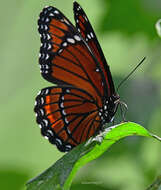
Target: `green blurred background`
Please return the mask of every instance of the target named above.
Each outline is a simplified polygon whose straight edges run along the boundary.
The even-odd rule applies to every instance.
[[[1,88],[0,99],[0,175],[0,189],[7,190],[11,189],[16,190],[24,190],[26,182],[40,173],[50,166],[59,158],[63,155],[52,145],[40,135],[40,130],[35,121],[35,115],[33,111],[35,97],[40,89],[52,85],[43,79],[40,75],[38,64],[38,56],[40,44],[39,35],[37,31],[37,20],[40,12],[45,5],[51,5],[56,7],[63,11],[65,15],[73,22],[72,0],[30,0],[26,1],[14,0],[10,1],[8,0],[1,2],[0,13],[0,43],[1,68],[0,73]],[[133,121],[141,124],[152,132],[161,136],[161,38],[158,37],[155,28],[155,24],[161,16],[161,0],[88,0],[88,1],[78,0],[87,14],[94,28],[103,50],[111,69],[116,86],[136,65],[144,56],[148,56],[144,63],[119,90],[121,100],[126,102],[128,106],[127,120]],[[79,171],[72,186],[73,190],[89,189],[112,190],[141,190],[151,184],[155,177],[161,173],[161,144],[153,139],[132,137],[120,141],[114,145],[103,156],[87,165]]]

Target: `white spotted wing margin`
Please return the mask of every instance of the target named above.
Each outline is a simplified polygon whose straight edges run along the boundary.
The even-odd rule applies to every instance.
[[[102,77],[104,85],[105,96],[110,96],[115,93],[114,83],[113,82],[110,70],[108,65],[101,47],[99,43],[95,33],[91,24],[86,14],[80,5],[76,2],[74,2],[73,11],[74,9],[74,17],[77,29],[85,40],[92,52],[95,57],[99,63],[99,69],[97,67],[97,69],[102,75]],[[100,69],[100,71],[98,70]]]
[[[40,34],[41,44],[39,61],[41,74],[46,80],[60,86],[43,89],[37,97],[36,99],[35,110],[38,124],[40,125],[42,134],[52,143],[56,145],[60,151],[69,151],[75,146],[84,142],[99,131],[104,123],[109,122],[115,113],[115,93],[112,78],[108,65],[104,66],[104,59],[94,32],[91,26],[88,22],[88,19],[79,5],[76,10],[74,7],[74,13],[76,16],[76,22],[80,25],[73,26],[69,20],[59,10],[54,7],[45,7],[40,14],[40,17],[38,21],[38,30]],[[83,26],[85,30],[79,28],[83,19]],[[86,36],[88,37],[88,41],[86,40]]]
[[[36,118],[37,122],[40,126],[42,135],[48,139],[50,143],[55,144],[60,151],[64,152],[68,152],[74,147],[80,144],[88,139],[99,131],[101,127],[101,121],[98,112],[99,108],[96,102],[90,94],[81,89],[76,88],[72,87],[56,86],[58,87],[50,87],[42,89],[36,98],[35,106],[34,110],[36,114]]]
[[[74,27],[70,21],[64,16],[62,12],[60,12],[57,8],[50,6],[49,7],[45,7],[40,14],[40,16],[38,20],[38,30],[40,34],[41,45],[40,50],[39,58],[40,68],[42,75],[48,74],[49,73],[50,75],[50,68],[51,62],[55,55],[60,54],[63,50],[63,48],[67,46],[67,42],[71,43],[75,43],[75,39],[69,34],[73,34],[74,32]],[[76,35],[76,40],[80,42],[80,37]],[[53,19],[57,25],[52,24]],[[62,28],[61,23],[63,23],[63,27]],[[46,78],[46,79],[50,81],[51,80]]]
[[[41,13],[40,12],[40,17],[38,21],[38,30],[40,34],[41,44],[40,52],[39,57],[40,71],[43,77],[50,82],[59,85],[67,85],[74,86],[78,88],[82,88],[87,91],[94,96],[101,98],[104,94],[104,88],[102,85],[104,79],[102,74],[97,70],[101,71],[98,61],[93,54],[85,40],[78,31],[76,27],[65,17],[63,13],[54,7],[49,6],[43,9]]]

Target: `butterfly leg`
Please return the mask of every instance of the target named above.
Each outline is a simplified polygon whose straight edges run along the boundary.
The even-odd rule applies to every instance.
[[[121,117],[122,115],[123,122],[127,122],[126,117],[125,119],[126,112],[127,114],[128,106],[125,104],[127,103],[125,103],[121,101],[120,100],[119,106],[120,104]]]

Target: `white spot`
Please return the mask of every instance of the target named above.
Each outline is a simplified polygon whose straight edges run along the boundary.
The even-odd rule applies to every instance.
[[[53,132],[51,130],[47,130],[47,131],[50,135],[54,136]]]
[[[69,20],[64,19],[63,20],[66,24],[70,25],[71,24],[67,21]]]
[[[107,105],[104,105],[104,109],[106,110],[107,109]]]
[[[35,114],[36,118],[38,115],[36,112]]]
[[[64,106],[63,102],[61,102],[60,107],[63,108],[64,108]]]
[[[46,136],[43,137],[46,139],[48,139],[48,137]]]
[[[41,99],[41,104],[44,104],[44,100],[42,96]]]
[[[71,132],[67,127],[67,131],[70,135],[71,133]]]
[[[43,65],[39,65],[40,69],[43,69],[44,68]]]
[[[63,50],[64,49],[61,49],[57,52],[60,54]]]
[[[77,35],[74,36],[75,40],[80,41],[81,41],[81,38]]]
[[[45,27],[45,30],[49,30],[48,29],[47,25],[43,26]]]
[[[44,14],[48,13],[47,12],[47,10],[44,10]]]
[[[105,112],[105,116],[108,117],[108,112]]]
[[[66,115],[66,113],[64,109],[62,111],[63,116],[64,115]]]
[[[77,32],[80,32],[80,28],[76,29],[79,31]]]
[[[92,32],[90,34],[92,39],[93,37],[94,39],[94,36]]]
[[[47,44],[45,42],[44,45],[44,49],[46,49]]]
[[[48,53],[47,55],[46,53],[46,59],[45,57],[46,61],[49,57]]]
[[[47,40],[51,39],[50,35],[48,33],[47,36]]]
[[[79,23],[79,20],[77,18],[76,23]]]
[[[68,124],[69,123],[66,117],[65,118],[65,123]],[[67,127],[68,133],[71,133],[68,128]]]
[[[68,149],[71,149],[71,145],[66,145],[67,150]]]
[[[46,38],[46,34],[44,33],[42,34],[44,39]]]
[[[39,127],[42,128],[42,127],[39,123]]]
[[[42,47],[43,46],[42,42],[40,46]]]
[[[41,108],[40,110],[42,117],[44,114],[44,112]]]
[[[56,138],[55,137],[55,141],[60,145],[62,145],[62,141],[60,139]]]
[[[70,43],[74,44],[75,42],[76,41],[72,38],[67,38],[67,41]]]
[[[54,11],[55,14],[59,14],[59,11],[57,10]]]
[[[95,68],[97,69],[94,71],[99,72],[99,68]]]
[[[65,90],[67,91],[65,92],[70,93],[70,90],[68,89]]]
[[[52,13],[50,13],[49,16],[54,16],[54,14]]]
[[[50,50],[52,46],[51,45],[49,42],[48,47],[47,49]]]
[[[64,96],[62,96],[61,99],[64,100]]]
[[[101,114],[103,113],[99,112],[99,116],[103,115]]]
[[[87,34],[87,36],[90,40],[91,38],[90,34]]]
[[[50,21],[49,18],[46,18],[45,22],[49,22]]]
[[[64,47],[68,46],[67,45],[67,42],[65,42],[61,45]]]
[[[35,101],[35,107],[37,105],[37,101]]]
[[[88,20],[86,16],[85,15],[84,17],[87,22]]]
[[[48,72],[48,70],[44,71],[45,74],[49,73]]]
[[[45,119],[43,119],[43,121],[45,124],[45,126],[48,126],[48,121]]]
[[[88,38],[86,38],[86,42],[88,42]]]
[[[39,59],[41,57],[41,53],[39,53]]]
[[[77,8],[78,11],[82,9],[81,8],[79,5]]]
[[[46,89],[45,94],[48,94],[49,93],[49,89]]]

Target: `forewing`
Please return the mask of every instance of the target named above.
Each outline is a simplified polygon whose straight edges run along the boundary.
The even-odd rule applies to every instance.
[[[92,51],[94,56],[95,56],[98,61],[100,65],[101,71],[103,75],[102,77],[104,81],[104,85],[105,93],[107,96],[111,96],[115,91],[113,82],[110,70],[108,65],[107,64],[105,57],[97,39],[97,38],[87,16],[84,11],[81,7],[77,2],[74,2],[74,15],[77,29],[85,40],[88,45]]]
[[[101,73],[99,71],[99,67],[98,62],[91,52],[90,48],[88,46],[85,41],[76,29],[64,15],[57,9],[53,7],[44,8],[40,15],[40,17],[38,21],[39,29],[38,28],[41,38],[41,43],[39,63],[40,65],[42,76],[49,81],[54,83],[63,85],[67,84],[79,88],[81,88],[88,92],[97,100],[100,107],[102,106],[101,97],[105,96],[104,95],[103,81]]]

